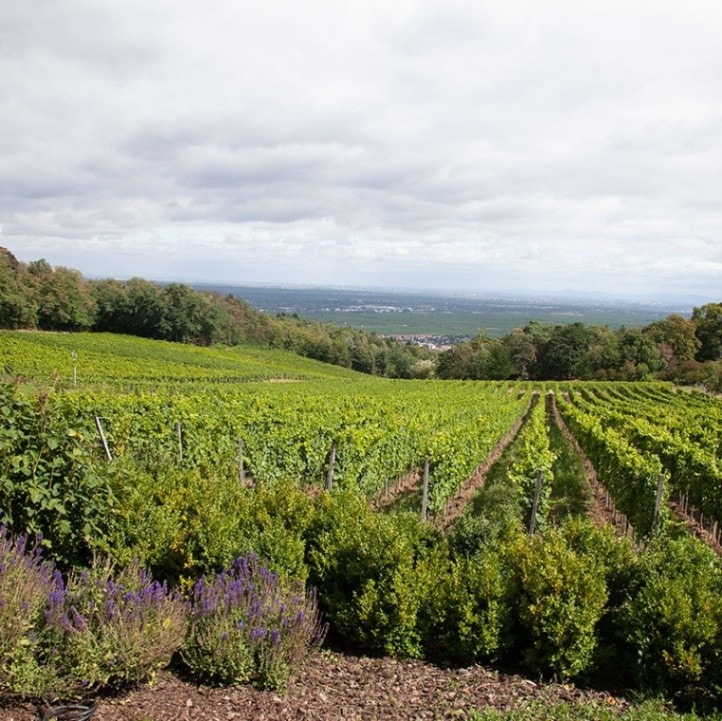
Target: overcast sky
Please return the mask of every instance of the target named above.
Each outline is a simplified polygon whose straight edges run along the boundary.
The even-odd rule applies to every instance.
[[[691,295],[722,301],[722,2],[707,0],[668,3],[640,0],[17,0],[0,3],[0,243],[24,261],[40,259],[81,270],[85,276],[238,283],[280,283],[473,290],[574,290],[626,296]]]

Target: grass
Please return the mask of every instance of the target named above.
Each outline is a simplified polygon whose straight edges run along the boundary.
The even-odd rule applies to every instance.
[[[508,711],[489,709],[474,711],[467,717],[467,721],[698,721],[702,719],[719,719],[719,716],[698,716],[694,714],[674,712],[658,701],[646,701],[621,711],[614,703],[593,702],[577,703],[550,703],[543,700],[537,700],[523,704],[519,709]]]
[[[550,511],[550,517],[553,522],[569,515],[584,516],[588,511],[591,500],[591,493],[585,475],[584,467],[581,459],[568,440],[562,433],[556,424],[551,422],[548,427],[550,447],[557,456],[553,469],[554,473]]]

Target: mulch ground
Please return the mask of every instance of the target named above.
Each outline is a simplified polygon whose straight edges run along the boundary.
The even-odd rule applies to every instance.
[[[145,686],[118,696],[99,699],[93,721],[271,721],[277,719],[304,721],[386,721],[466,719],[470,711],[491,706],[501,710],[515,709],[530,699],[541,699],[550,704],[558,702],[596,701],[621,710],[629,706],[624,699],[598,691],[580,689],[572,685],[541,685],[517,675],[501,673],[481,666],[449,669],[423,662],[365,658],[320,651],[309,660],[304,671],[292,680],[284,693],[257,690],[248,686],[231,689],[210,687],[187,682],[167,672],[162,672],[153,686]],[[37,721],[39,714],[32,704],[18,704],[0,707],[0,721]]]

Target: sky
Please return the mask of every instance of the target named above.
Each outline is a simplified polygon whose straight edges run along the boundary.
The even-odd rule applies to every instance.
[[[0,7],[0,244],[25,262],[39,259],[80,270],[85,276],[230,283],[346,286],[471,291],[579,292],[622,297],[691,297],[720,302],[722,295],[722,5],[718,0],[665,3],[642,0],[113,0],[2,0]]]

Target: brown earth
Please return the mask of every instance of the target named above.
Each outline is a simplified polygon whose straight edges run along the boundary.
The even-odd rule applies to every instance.
[[[701,540],[713,550],[713,551],[722,557],[722,545],[719,539],[719,533],[706,528],[704,524],[704,520],[699,512],[693,509],[685,509],[682,503],[678,500],[671,498],[668,504],[673,516],[684,525],[688,533],[694,535]]]
[[[385,489],[377,499],[372,504],[373,508],[380,510],[388,507],[394,504],[400,497],[417,489],[422,479],[420,470],[417,468],[405,476],[399,478],[395,484]]]
[[[555,423],[581,460],[585,473],[586,480],[589,487],[591,496],[588,516],[598,526],[611,525],[619,535],[624,535],[630,532],[631,528],[627,522],[625,516],[617,511],[608,493],[599,480],[596,470],[588,457],[562,418],[557,407],[554,397],[550,395],[548,407]]]
[[[541,685],[517,675],[500,673],[481,666],[465,668],[444,668],[420,661],[362,658],[325,652],[316,653],[309,661],[303,673],[291,681],[285,693],[257,690],[247,686],[232,689],[211,687],[187,682],[168,672],[162,672],[153,686],[145,686],[117,696],[101,698],[97,703],[93,721],[269,721],[277,719],[305,721],[347,721],[464,720],[472,710],[492,707],[502,710],[515,709],[530,699],[540,699],[550,704],[558,702],[596,701],[620,710],[628,707],[628,702],[621,697],[561,684]],[[32,704],[0,705],[0,721],[37,721],[40,715]]]

